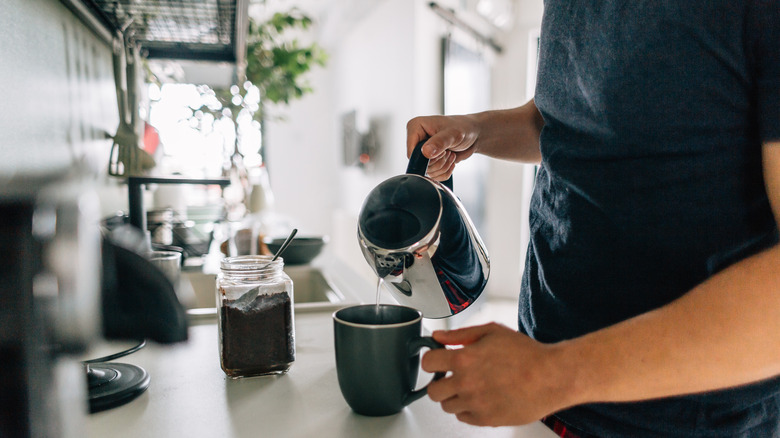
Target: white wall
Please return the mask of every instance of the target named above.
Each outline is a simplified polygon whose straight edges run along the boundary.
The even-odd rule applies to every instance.
[[[371,0],[371,7],[361,6],[359,18],[338,26],[335,37],[328,37],[326,49],[332,54],[327,68],[315,70],[310,79],[316,92],[280,111],[288,120],[269,124],[266,129],[269,166],[278,212],[290,218],[303,234],[330,234],[332,249],[370,279],[371,274],[358,251],[355,235],[357,212],[368,191],[381,181],[405,170],[405,124],[412,116],[440,112],[440,38],[451,28],[429,8],[427,0]],[[0,127],[5,134],[1,144],[0,180],[21,172],[38,172],[69,167],[82,160],[98,174],[104,175],[110,143],[102,134],[115,132],[117,121],[110,48],[101,43],[56,0],[5,0],[0,18],[0,79],[5,103],[0,108]],[[521,223],[528,218],[522,191],[528,189],[527,171],[521,165],[491,162],[487,215],[491,240],[486,242],[493,261],[489,293],[505,296],[516,296],[524,247]],[[495,58],[493,73],[493,102],[495,108],[515,107],[528,99],[525,89],[529,31],[540,24],[543,0],[517,0],[515,25],[510,33],[494,35],[506,50]],[[371,172],[342,166],[340,115],[356,109],[364,120],[380,120],[379,137],[382,147]],[[456,7],[464,3],[458,0],[441,0],[442,5]],[[124,203],[124,196],[116,197],[119,209]]]
[[[316,74],[314,84],[317,93],[292,104],[287,111],[288,118],[285,122],[269,124],[266,131],[272,186],[277,199],[277,211],[292,217],[301,232],[330,234],[332,249],[367,276],[371,274],[357,249],[355,219],[363,199],[374,186],[391,175],[403,172],[405,167],[405,122],[415,115],[415,87],[417,72],[415,49],[415,8],[419,2],[412,0],[379,1],[373,9],[341,34],[335,45],[327,47],[330,57],[327,69]],[[340,117],[350,110],[356,110],[365,126],[372,120],[379,121],[381,126],[378,132],[381,147],[374,160],[375,168],[367,172],[357,168],[343,166]],[[318,182],[316,188],[300,182],[301,175]]]
[[[491,256],[491,276],[488,286],[488,292],[493,296],[517,298],[528,239],[528,203],[533,180],[533,166],[507,162],[491,160],[489,187],[487,202],[487,217],[491,240],[486,243]],[[496,58],[493,70],[493,108],[510,108],[524,104],[532,97],[526,88],[529,56],[529,34],[540,25],[543,8],[542,0],[521,0],[516,3],[516,20],[511,32],[502,36],[500,42],[507,49]]]
[[[0,15],[0,92],[3,100],[0,106],[0,130],[3,134],[0,143],[0,181],[20,175],[59,172],[79,162],[93,172],[105,174],[111,143],[105,139],[105,133],[114,133],[118,123],[118,112],[114,88],[111,47],[99,39],[90,31],[58,0],[3,0]]]
[[[413,116],[439,113],[441,98],[441,67],[440,40],[451,28],[429,8],[427,0],[379,0],[374,7],[335,38],[330,38],[327,48],[331,55],[327,68],[312,75],[312,83],[316,92],[286,108],[286,122],[269,124],[266,129],[267,150],[272,184],[276,197],[277,211],[290,217],[303,233],[318,233],[331,235],[331,248],[368,279],[373,276],[358,250],[356,238],[356,218],[361,204],[368,192],[381,181],[406,169],[405,124]],[[492,162],[490,173],[487,216],[492,240],[485,242],[491,254],[492,269],[489,294],[517,297],[522,259],[524,252],[520,223],[528,220],[521,189],[526,175],[522,165]],[[515,27],[510,32],[496,37],[506,50],[495,58],[493,73],[493,102],[496,109],[516,106],[526,102],[526,66],[529,31],[540,24],[543,0],[517,0]],[[381,121],[379,136],[381,147],[373,170],[367,171],[342,165],[340,115],[355,109],[366,123],[372,119]],[[452,0],[438,3],[455,7],[463,2]]]

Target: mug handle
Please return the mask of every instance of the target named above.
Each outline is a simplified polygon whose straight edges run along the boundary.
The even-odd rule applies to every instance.
[[[425,347],[432,349],[445,348],[444,345],[436,341],[432,337],[427,336],[423,337],[419,337],[411,340],[409,344],[409,352],[410,356],[418,354],[421,349]],[[419,399],[427,394],[427,389],[428,385],[425,386],[417,390],[412,390],[405,398],[403,404],[405,406]],[[431,382],[438,380],[446,376],[446,372],[436,372],[431,380]]]
[[[429,159],[423,155],[421,150],[427,139],[427,138],[418,143],[415,147],[410,157],[406,172],[408,174],[415,174],[421,176],[425,176],[429,162]],[[441,183],[452,191],[453,189],[453,179],[452,176],[445,181]]]

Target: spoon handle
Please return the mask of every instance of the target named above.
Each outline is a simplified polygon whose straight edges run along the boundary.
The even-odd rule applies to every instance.
[[[287,238],[282,244],[274,256],[271,261],[275,261],[284,251],[289,245],[292,241],[298,230],[297,229],[293,229],[291,233]]]

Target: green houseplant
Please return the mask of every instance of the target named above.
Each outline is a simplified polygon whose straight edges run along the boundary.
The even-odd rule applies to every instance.
[[[213,89],[208,86],[199,86],[200,94],[213,96],[212,104],[205,104],[198,108],[193,108],[193,112],[201,111],[212,115],[216,119],[230,116],[235,123],[242,114],[250,115],[252,119],[261,124],[270,117],[266,110],[266,103],[287,104],[313,91],[305,77],[315,66],[324,66],[328,55],[316,42],[303,46],[295,36],[290,37],[290,33],[305,31],[312,25],[312,19],[297,8],[285,12],[274,13],[268,20],[261,22],[251,19],[249,23],[247,43],[246,66],[240,66],[237,83],[228,89]],[[240,142],[238,134],[235,141]]]
[[[230,118],[235,128],[235,135],[231,154],[223,163],[223,174],[241,185],[243,193],[238,197],[247,198],[251,190],[251,186],[242,151],[252,150],[260,155],[261,162],[265,163],[264,150],[261,144],[244,145],[243,129],[259,129],[261,140],[265,122],[272,117],[266,109],[268,103],[287,104],[313,91],[305,76],[314,68],[325,66],[328,54],[316,43],[302,44],[297,37],[310,28],[313,23],[312,19],[296,7],[284,12],[277,12],[265,21],[250,20],[247,39],[246,65],[239,67],[237,82],[228,89],[215,89],[205,85],[198,86],[198,90],[202,96],[209,97],[208,103],[192,109],[194,118],[201,119],[204,113],[210,114],[214,120]],[[249,119],[253,123],[240,123]]]

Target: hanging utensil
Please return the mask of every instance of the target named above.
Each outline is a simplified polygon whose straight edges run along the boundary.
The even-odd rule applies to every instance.
[[[155,166],[155,161],[142,147],[143,133],[142,129],[143,123],[138,114],[138,110],[140,102],[138,90],[139,84],[138,77],[140,62],[139,46],[130,42],[122,35],[118,34],[114,41],[113,59],[115,82],[119,115],[119,125],[113,139],[113,143],[109,158],[108,174],[114,176],[140,175],[146,170]]]

